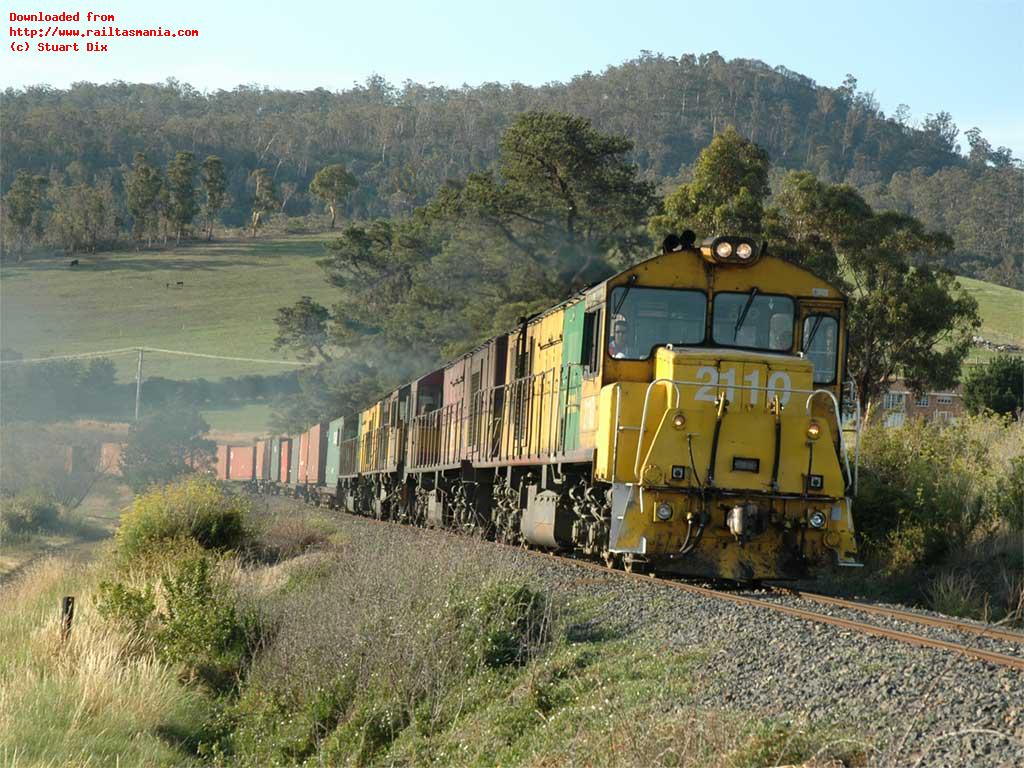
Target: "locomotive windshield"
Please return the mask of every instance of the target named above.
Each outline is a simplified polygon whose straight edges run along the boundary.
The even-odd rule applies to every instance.
[[[720,345],[779,352],[790,352],[793,343],[794,303],[792,299],[784,296],[759,294],[756,289],[748,293],[719,293],[715,295],[713,306],[713,341]]]
[[[701,291],[619,286],[611,292],[608,353],[611,357],[619,359],[640,360],[649,358],[653,348],[667,344],[682,345],[698,345],[704,341],[707,298]]]

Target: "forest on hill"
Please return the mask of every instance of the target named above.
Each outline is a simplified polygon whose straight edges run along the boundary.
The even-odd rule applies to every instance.
[[[340,214],[359,219],[401,216],[425,204],[446,182],[494,166],[502,133],[524,111],[557,111],[585,117],[599,130],[631,141],[630,161],[663,193],[688,180],[699,152],[729,126],[767,150],[773,164],[772,188],[777,191],[787,170],[808,170],[825,182],[852,184],[874,208],[909,214],[952,237],[956,247],[943,256],[944,264],[958,273],[1024,288],[1024,169],[1008,148],[991,146],[978,129],[961,130],[945,111],[912,122],[908,106],[886,116],[871,93],[861,92],[852,75],[838,88],[825,87],[800,74],[751,59],[726,60],[716,53],[673,57],[644,53],[634,60],[561,83],[533,86],[491,83],[455,89],[407,82],[398,87],[378,77],[344,90],[280,91],[251,86],[204,94],[185,84],[78,83],[65,91],[42,86],[4,91],[3,163],[0,167],[5,219],[11,215],[9,192],[19,173],[44,181],[25,190],[62,212],[45,232],[40,222],[27,222],[25,233],[35,227],[39,245],[105,248],[134,227],[125,183],[137,153],[172,177],[179,153],[190,152],[198,163],[213,155],[223,163],[225,196],[216,217],[226,226],[245,226],[258,205],[265,215],[303,216],[321,211],[321,202],[309,188],[317,172],[330,164],[343,164],[359,182]],[[93,222],[74,221],[90,210]],[[266,196],[268,180],[275,194]]]

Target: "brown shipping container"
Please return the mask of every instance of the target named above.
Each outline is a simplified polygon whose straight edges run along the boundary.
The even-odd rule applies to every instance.
[[[116,475],[121,475],[120,462],[124,447],[124,443],[108,442],[101,443],[100,471],[105,474]]]
[[[229,479],[236,480],[250,480],[254,479],[255,464],[255,446],[231,446],[229,450]]]
[[[229,446],[222,444],[218,444],[216,456],[216,477],[220,480],[228,480]]]
[[[278,481],[283,484],[288,484],[290,481],[290,468],[292,441],[291,438],[281,438],[280,445],[280,451],[278,473]]]
[[[307,439],[306,482],[315,485],[323,485],[325,476],[327,439],[329,427],[327,422],[314,425],[306,435]]]
[[[306,470],[308,458],[309,440],[309,433],[305,432],[300,435],[299,442],[298,465],[298,470],[297,477],[295,481],[298,484],[303,484],[307,482],[307,475]]]
[[[264,454],[263,449],[266,441],[261,440],[257,440],[255,447],[255,472],[254,474],[256,479],[263,479],[263,472],[265,467]]]

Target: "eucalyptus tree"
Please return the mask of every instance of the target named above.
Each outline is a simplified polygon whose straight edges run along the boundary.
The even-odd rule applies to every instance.
[[[331,213],[331,220],[330,229],[334,230],[336,223],[338,206],[358,187],[358,180],[341,164],[334,164],[323,167],[316,175],[310,185],[310,192],[320,199]]]
[[[212,240],[214,220],[227,203],[227,178],[225,173],[224,164],[220,157],[211,154],[203,162],[201,168],[201,183],[205,198],[202,208],[206,221],[207,241]]]

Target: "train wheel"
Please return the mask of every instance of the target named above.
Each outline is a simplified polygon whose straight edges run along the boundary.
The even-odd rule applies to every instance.
[[[622,564],[624,569],[627,573],[636,574],[646,573],[648,565],[645,561],[632,554],[626,554],[622,556]]]

